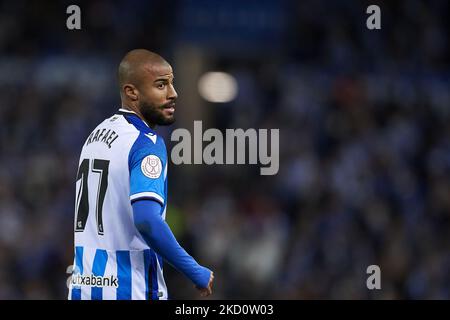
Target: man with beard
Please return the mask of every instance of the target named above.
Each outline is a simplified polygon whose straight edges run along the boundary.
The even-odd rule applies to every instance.
[[[164,140],[153,131],[157,125],[169,125],[173,123],[177,96],[173,83],[173,71],[169,63],[157,54],[143,49],[136,49],[127,53],[119,65],[118,76],[122,106],[115,115],[106,119],[94,129],[87,139],[82,149],[77,173],[75,219],[74,227],[75,252],[73,272],[69,288],[69,299],[77,300],[82,299],[168,299],[167,289],[163,276],[163,260],[168,262],[192,281],[203,297],[212,294],[213,272],[199,264],[179,245],[165,221],[167,202],[167,175],[168,159]]]

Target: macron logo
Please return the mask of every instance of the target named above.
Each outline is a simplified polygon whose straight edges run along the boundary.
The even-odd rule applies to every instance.
[[[149,133],[144,135],[149,138],[154,144],[156,144],[157,136],[155,134]]]

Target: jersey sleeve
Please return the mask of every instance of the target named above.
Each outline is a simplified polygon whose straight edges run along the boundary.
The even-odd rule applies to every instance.
[[[164,147],[155,143],[145,135],[141,133],[136,140],[130,151],[129,158],[130,184],[130,201],[132,203],[138,200],[146,199],[157,200],[163,207],[166,200],[164,190],[165,170],[167,163],[166,155]]]
[[[152,248],[174,267],[190,279],[193,283],[201,288],[207,288],[211,274],[211,270],[202,266],[180,246],[168,225],[162,218],[159,213],[161,208],[155,201],[144,200],[134,202],[132,206],[134,220],[136,227],[148,245]]]

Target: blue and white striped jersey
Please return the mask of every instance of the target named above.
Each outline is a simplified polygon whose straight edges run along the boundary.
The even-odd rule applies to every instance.
[[[69,289],[69,299],[168,299],[167,290],[163,275],[163,259],[149,247],[136,228],[133,219],[132,202],[142,199],[154,199],[162,204],[161,216],[165,219],[167,203],[167,167],[168,163],[166,147],[162,137],[158,136],[151,128],[134,113],[121,108],[116,114],[105,120],[92,131],[82,148],[77,176],[76,187],[75,221],[74,225],[75,235],[75,249],[74,266]]]

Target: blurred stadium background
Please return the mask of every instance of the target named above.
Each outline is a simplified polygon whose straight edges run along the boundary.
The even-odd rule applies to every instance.
[[[0,2],[0,299],[66,299],[66,268],[72,263],[73,243],[74,184],[79,152],[87,135],[101,119],[114,113],[120,103],[115,77],[117,65],[124,53],[133,48],[146,48],[160,53],[173,65],[179,97],[176,126],[159,129],[170,148],[170,132],[177,127],[191,128],[193,120],[204,120],[204,128],[280,128],[280,172],[275,176],[259,176],[259,166],[172,165],[169,169],[169,224],[187,251],[216,272],[214,299],[450,299],[450,170],[449,1],[326,1],[322,0],[286,1],[264,0],[252,1],[139,1],[135,0],[54,2],[14,0]],[[203,99],[198,90],[198,80],[206,71],[228,72],[237,82],[237,95],[230,102],[216,103]],[[187,279],[166,265],[165,272],[170,294],[175,299],[197,298],[198,294]],[[382,30],[371,31],[366,28],[366,7],[372,3],[381,6]],[[78,3],[82,16],[82,30],[66,30],[66,6]],[[382,290],[369,291],[366,287],[366,266],[374,264],[380,265]]]

